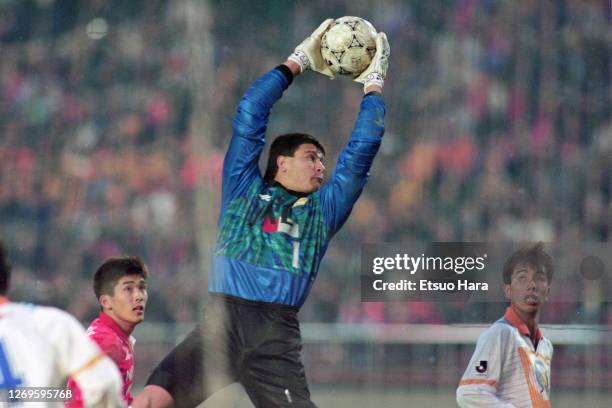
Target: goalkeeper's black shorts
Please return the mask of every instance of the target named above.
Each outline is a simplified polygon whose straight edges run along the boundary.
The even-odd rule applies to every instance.
[[[204,310],[202,322],[177,346],[166,356],[149,377],[147,384],[161,386],[173,396],[175,407],[195,407],[220,389],[234,382],[241,383],[255,407],[317,407],[310,400],[310,395],[301,358],[301,337],[296,308],[247,300],[221,295],[213,295]]]

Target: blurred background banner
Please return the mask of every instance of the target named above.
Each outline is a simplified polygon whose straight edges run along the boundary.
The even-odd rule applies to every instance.
[[[251,82],[279,63],[325,18],[357,14],[388,35],[392,51],[384,97],[387,105],[386,133],[369,182],[348,221],[329,248],[312,293],[302,309],[305,362],[315,401],[321,406],[406,406],[411,403],[439,407],[454,406],[454,390],[481,331],[503,314],[504,302],[361,302],[360,244],[364,242],[518,242],[591,243],[609,256],[612,220],[611,18],[609,0],[437,0],[429,1],[375,0],[255,1],[223,0],[1,0],[0,5],[0,236],[7,244],[14,266],[12,298],[63,307],[86,324],[98,313],[90,279],[98,265],[109,256],[135,253],[151,265],[150,292],[146,321],[136,332],[137,386],[141,386],[151,370],[196,320],[206,297],[208,254],[214,245],[223,155],[231,135],[231,123],[238,101]],[[553,301],[544,308],[541,321],[555,345],[552,379],[553,407],[609,407],[612,400],[612,315],[609,261],[596,254],[604,266],[589,258],[584,270],[604,270],[597,279],[577,275],[566,281],[552,280]],[[328,174],[350,133],[361,101],[361,87],[344,77],[333,80],[310,73],[298,78],[274,109],[268,131],[270,137],[292,130],[317,135],[326,146]]]

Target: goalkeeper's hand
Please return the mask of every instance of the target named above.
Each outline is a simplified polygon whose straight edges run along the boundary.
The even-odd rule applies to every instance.
[[[376,41],[376,52],[370,64],[354,81],[364,84],[364,92],[367,93],[369,88],[374,88],[372,90],[382,91],[387,72],[389,60],[390,50],[389,44],[385,33],[381,32],[377,34]]]
[[[330,25],[334,20],[330,18],[326,20],[308,37],[297,46],[292,54],[288,58],[288,60],[292,61],[300,67],[300,73],[308,69],[321,73],[333,79],[335,76],[327,64],[323,59],[321,53],[321,40],[323,35]]]

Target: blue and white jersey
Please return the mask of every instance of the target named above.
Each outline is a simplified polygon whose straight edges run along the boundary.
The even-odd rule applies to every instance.
[[[121,381],[118,370],[112,361],[106,357],[94,342],[88,338],[82,326],[70,314],[55,308],[38,306],[30,304],[8,302],[0,295],[0,407],[5,406],[8,398],[17,398],[23,401],[9,404],[15,407],[63,407],[61,400],[68,400],[72,395],[65,388],[68,379],[74,380],[81,389],[84,407],[104,407],[111,408],[125,406],[121,397]],[[48,392],[58,392],[52,394],[34,393],[34,391],[22,398],[17,390],[25,387],[51,387]],[[28,395],[35,400],[39,399],[52,398],[57,402],[42,402],[27,401]]]

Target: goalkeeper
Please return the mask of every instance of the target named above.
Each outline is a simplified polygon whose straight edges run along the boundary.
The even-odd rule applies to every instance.
[[[382,139],[385,109],[381,94],[388,64],[389,48],[385,33],[378,34],[376,54],[370,66],[355,80],[365,87],[359,115],[350,139],[341,154],[329,182],[323,186],[325,168],[323,161],[325,150],[317,139],[307,134],[293,133],[277,137],[272,143],[264,177],[259,173],[258,162],[265,143],[265,132],[271,109],[298,74],[310,69],[333,78],[333,74],[322,59],[320,52],[321,37],[331,23],[330,18],[300,44],[284,63],[259,78],[243,96],[233,126],[233,134],[224,162],[219,236],[209,279],[210,300],[205,307],[202,323],[158,365],[150,377],[144,390],[134,402],[134,406],[162,406],[193,407],[205,400],[213,393],[231,383],[240,382],[256,407],[313,407],[301,359],[301,337],[297,314],[305,300],[317,275],[319,265],[331,238],[346,221],[367,180],[370,168]]]

